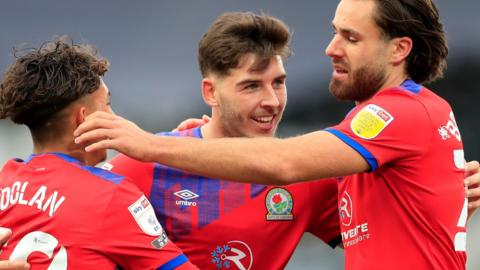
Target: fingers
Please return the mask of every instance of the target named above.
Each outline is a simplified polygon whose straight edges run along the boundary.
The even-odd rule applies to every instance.
[[[115,130],[102,128],[98,128],[86,132],[74,139],[75,143],[80,144],[90,144],[94,142],[96,143],[102,141],[108,141],[117,138],[117,133]],[[92,151],[94,150],[86,150],[89,149],[93,149],[89,146],[88,146],[84,149],[88,152]]]
[[[103,128],[112,128],[115,124],[115,123],[120,117],[108,114],[109,113],[99,112],[95,112],[88,116],[82,124],[80,124],[74,132],[74,136],[76,137],[86,132],[94,129]]]
[[[480,182],[480,174],[478,173],[477,173],[465,178],[464,182],[465,184],[465,185],[468,189],[472,189],[478,186],[479,186]]]
[[[469,202],[468,207],[469,209],[474,210],[480,207],[480,166],[478,161],[472,161],[465,164],[465,176],[464,183],[467,188],[466,193]]]
[[[74,130],[74,135],[75,137],[79,137],[85,133],[96,129],[111,129],[115,127],[115,122],[116,121],[97,118],[93,118],[90,120],[86,121],[79,125],[75,131]]]
[[[20,261],[0,261],[0,270],[26,270],[30,269],[30,265],[28,263]]]
[[[473,199],[477,197],[480,197],[480,189],[477,184],[475,187],[470,188],[466,191],[466,195],[469,199]]]
[[[8,240],[11,236],[12,235],[12,231],[10,229],[2,227],[0,227],[0,246],[4,244],[4,243],[8,241]]]
[[[479,208],[480,208],[480,197],[477,197],[476,199],[475,197],[473,201],[469,201],[468,205],[468,209],[471,210],[475,210]]]
[[[471,161],[467,163],[466,162],[465,169],[465,175],[468,176],[472,175],[476,173],[479,173],[480,169],[480,165],[479,162],[474,160],[475,161]]]
[[[203,120],[201,119],[190,118],[183,121],[179,124],[175,130],[176,131],[182,131],[186,130],[199,126],[203,124]]]
[[[30,265],[28,263],[21,261],[0,261],[0,270],[26,270],[30,269]],[[0,246],[4,244],[8,241],[12,234],[11,230],[7,228],[0,227]]]
[[[202,117],[202,119],[205,124],[210,122],[211,120],[210,116],[204,114]]]
[[[201,119],[191,118],[185,120],[180,123],[173,131],[182,131],[198,127],[210,122],[211,118],[209,116],[205,115],[203,115]]]
[[[116,144],[114,140],[106,139],[104,139],[89,145],[86,148],[85,146],[85,151],[87,152],[91,152],[99,150],[108,149],[118,150],[120,149],[116,148]]]
[[[475,184],[480,184],[480,166],[478,161],[472,161],[465,164],[465,177],[464,182],[465,186],[469,187]]]
[[[93,119],[101,119],[110,120],[114,120],[119,117],[115,115],[114,114],[101,111],[94,111],[96,112],[92,113],[85,118],[86,121]]]

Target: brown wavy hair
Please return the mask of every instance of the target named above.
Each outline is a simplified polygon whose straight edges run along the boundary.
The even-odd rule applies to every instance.
[[[377,0],[374,15],[374,19],[376,23],[382,30],[386,38],[407,37],[411,38],[413,42],[413,47],[407,59],[407,64],[406,71],[410,78],[419,83],[427,83],[443,76],[443,73],[447,65],[446,60],[448,53],[448,49],[446,37],[442,23],[440,22],[438,10],[432,0]]]
[[[46,42],[37,49],[15,50],[16,61],[7,69],[0,84],[0,119],[10,118],[14,123],[27,125],[32,131],[40,128],[56,114],[74,101],[97,90],[101,82],[101,77],[107,72],[109,64],[106,59],[98,56],[97,51],[93,46],[87,44],[77,45],[69,38],[64,36],[52,41]]]
[[[274,17],[264,14],[259,15],[248,12],[235,12],[233,13],[224,13],[215,21],[201,39],[199,43],[198,56],[198,60],[201,72],[204,77],[211,72],[223,76],[229,74],[230,69],[237,67],[241,57],[248,53],[252,53],[258,57],[256,67],[260,70],[268,66],[268,60],[275,55],[279,55],[284,59],[288,58],[292,52],[289,46],[291,35],[290,31],[284,22]]]

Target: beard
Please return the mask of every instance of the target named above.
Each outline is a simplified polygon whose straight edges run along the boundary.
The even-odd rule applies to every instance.
[[[222,106],[219,106],[220,110],[220,118],[222,125],[224,136],[229,137],[248,137],[240,128],[244,120],[240,113],[239,113],[227,102],[222,102]]]
[[[361,102],[371,98],[374,94],[378,92],[384,83],[386,77],[384,65],[377,65],[367,64],[351,72],[346,81],[341,81],[332,77],[329,86],[330,93],[339,100],[345,100]]]
[[[221,123],[222,132],[225,137],[274,137],[276,133],[277,129],[277,125],[282,117],[283,110],[268,113],[276,113],[277,120],[274,119],[275,123],[275,127],[271,131],[271,133],[264,133],[260,132],[254,128],[252,123],[249,123],[250,120],[248,115],[243,114],[239,107],[235,106],[239,101],[231,101],[225,98],[221,95],[219,95],[218,100],[220,104],[219,109],[219,119]],[[260,113],[258,110],[254,112]]]

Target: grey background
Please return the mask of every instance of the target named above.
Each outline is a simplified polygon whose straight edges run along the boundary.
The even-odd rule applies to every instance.
[[[215,18],[224,11],[242,11],[265,12],[283,19],[294,31],[292,43],[295,55],[285,64],[288,74],[289,100],[285,117],[279,132],[281,137],[323,128],[340,120],[352,105],[347,103],[339,103],[329,96],[327,85],[331,71],[328,58],[324,56],[324,50],[331,37],[331,24],[337,1],[257,1],[182,0],[172,1],[104,1],[18,0],[14,1],[0,1],[0,70],[4,71],[13,60],[12,47],[24,44],[36,46],[56,35],[68,34],[76,41],[83,41],[95,44],[101,53],[111,61],[111,68],[105,79],[112,93],[112,103],[117,114],[127,117],[149,131],[169,130],[182,120],[209,112],[209,108],[202,102],[200,90],[201,77],[198,71],[196,59],[197,42]],[[479,92],[473,84],[480,70],[480,54],[478,50],[480,43],[480,2],[472,0],[460,1],[437,1],[448,36],[450,46],[449,69],[444,79],[432,86],[452,103],[462,133],[468,160],[480,158],[478,119],[480,115],[478,111]],[[341,269],[343,252],[339,250],[331,250],[307,234],[287,269]],[[28,130],[0,120],[0,165],[11,157],[26,157],[32,151]],[[469,230],[469,250],[468,269],[478,269],[480,265],[478,257],[479,219],[474,217]]]

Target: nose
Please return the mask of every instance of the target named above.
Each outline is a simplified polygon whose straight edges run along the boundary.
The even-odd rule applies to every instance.
[[[262,99],[261,106],[266,107],[277,107],[280,105],[280,101],[279,92],[284,90],[277,90],[270,86],[271,87],[267,87],[264,89]]]
[[[335,34],[332,38],[332,39],[328,45],[325,50],[325,53],[328,57],[333,58],[339,58],[343,56],[343,50],[340,43],[341,41],[341,39],[338,34]]]

